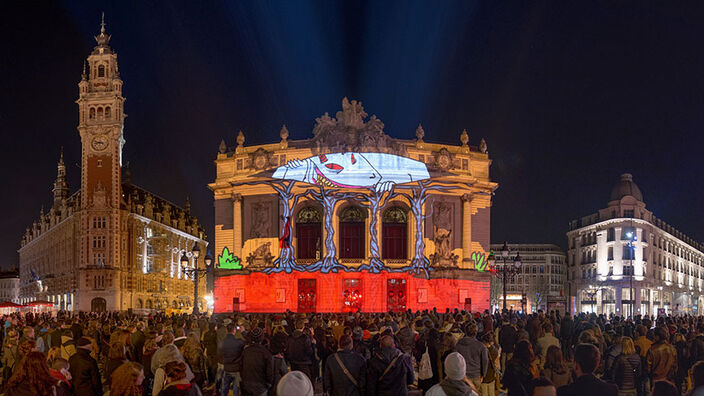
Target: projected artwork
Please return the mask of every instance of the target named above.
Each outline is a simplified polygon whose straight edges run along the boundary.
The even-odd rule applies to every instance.
[[[232,254],[227,247],[224,247],[221,254],[218,257],[218,268],[223,269],[242,269],[241,260],[237,257]]]
[[[363,153],[350,152],[344,153],[323,154],[301,160],[291,160],[287,164],[276,169],[272,177],[278,179],[300,181],[325,187],[336,188],[372,188],[379,192],[390,191],[394,185],[424,180],[430,178],[426,165],[421,162],[404,157],[385,153]]]

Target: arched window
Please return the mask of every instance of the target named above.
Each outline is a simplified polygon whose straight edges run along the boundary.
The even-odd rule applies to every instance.
[[[89,113],[89,119],[93,120],[94,118],[95,120],[95,108],[90,108]]]
[[[103,65],[99,65],[98,70],[98,77],[105,77],[105,66]]]
[[[99,107],[97,111],[97,116],[98,120],[102,120],[103,118],[103,108],[101,107]]]
[[[308,206],[303,208],[297,213],[295,221],[295,234],[297,238],[297,257],[300,259],[320,259],[322,252],[322,220],[322,216],[321,211],[317,208],[312,206]]]
[[[148,299],[146,304],[146,308],[149,309],[153,309],[153,303],[151,299]]]
[[[402,207],[394,206],[385,210],[382,215],[382,259],[407,259],[407,230],[408,216],[406,211]]]
[[[339,217],[340,226],[339,247],[340,253],[338,257],[352,259],[361,259],[365,257],[365,222],[366,214],[364,210],[356,206],[349,206],[341,210]]]
[[[143,307],[143,303],[142,299],[140,299],[138,298],[136,302],[136,308],[138,309],[142,309]]]
[[[111,106],[110,108],[109,106],[105,108],[105,119],[108,119],[108,121],[111,117]]]

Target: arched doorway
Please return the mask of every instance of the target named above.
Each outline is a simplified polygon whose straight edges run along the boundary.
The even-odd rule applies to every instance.
[[[317,208],[312,206],[308,206],[301,209],[296,215],[295,228],[295,233],[297,240],[297,258],[302,259],[319,259],[321,256],[322,216],[321,211]]]
[[[363,259],[365,256],[365,223],[366,215],[364,210],[356,206],[349,206],[341,210],[339,217],[340,229],[339,243],[340,249],[339,257],[350,259]]]
[[[382,259],[407,259],[407,228],[408,218],[407,213],[403,208],[396,206],[392,206],[384,211],[382,215]]]
[[[103,297],[98,297],[91,300],[91,311],[94,312],[105,312],[106,310],[106,301]]]
[[[139,299],[138,297],[136,304],[136,308],[139,309],[143,309],[143,303],[142,299]]]

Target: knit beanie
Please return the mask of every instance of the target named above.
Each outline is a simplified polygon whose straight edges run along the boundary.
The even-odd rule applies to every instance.
[[[457,352],[453,352],[447,356],[444,362],[444,366],[445,372],[448,378],[455,380],[461,380],[465,377],[466,373],[466,363],[464,358],[461,354]]]
[[[300,371],[291,371],[283,376],[279,381],[276,390],[278,395],[297,396],[314,396],[314,391],[311,382],[307,376]]]

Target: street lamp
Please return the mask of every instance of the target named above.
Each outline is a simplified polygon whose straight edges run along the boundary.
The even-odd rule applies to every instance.
[[[503,265],[500,271],[497,272],[501,274],[503,283],[503,310],[506,311],[507,309],[507,282],[509,278],[512,279],[516,274],[520,272],[521,262],[520,254],[518,252],[514,259],[514,265],[509,267],[508,262],[510,254],[510,250],[506,241],[502,248],[501,252],[501,256],[503,259]]]
[[[205,264],[205,268],[201,269],[198,268],[198,259],[200,255],[200,249],[197,242],[194,245],[191,251],[194,262],[193,268],[188,268],[189,259],[188,258],[185,249],[181,258],[181,265],[183,273],[192,277],[194,281],[194,297],[193,314],[195,315],[199,314],[198,296],[199,278],[207,273],[211,269],[212,257],[208,251],[204,259]]]
[[[630,314],[633,318],[635,311],[635,298],[633,284],[634,269],[633,264],[634,249],[635,249],[634,243],[637,239],[635,232],[629,231],[625,234],[629,241],[627,245],[630,249],[630,305]]]

